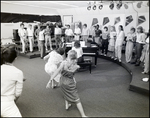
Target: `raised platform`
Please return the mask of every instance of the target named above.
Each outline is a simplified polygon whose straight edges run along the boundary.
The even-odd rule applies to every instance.
[[[149,78],[149,75],[147,74],[143,74],[141,73],[143,70],[141,66],[138,66],[138,67],[134,65],[128,63],[116,61],[116,60],[109,58],[111,57],[102,56],[104,55],[100,55],[97,57],[101,58],[111,61],[118,64],[119,65],[123,67],[130,73],[131,77],[131,82],[129,86],[129,90],[143,94],[148,95],[149,95],[149,82],[144,82],[143,83],[142,78],[148,77],[146,78]]]
[[[26,57],[30,59],[38,57],[40,57],[40,52],[38,51],[36,51],[32,53],[30,52],[29,52],[25,54],[21,53],[18,54],[21,56]]]

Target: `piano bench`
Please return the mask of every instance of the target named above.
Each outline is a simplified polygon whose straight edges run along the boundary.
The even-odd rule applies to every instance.
[[[82,67],[87,67],[88,65],[89,69],[89,70],[91,74],[91,68],[92,64],[91,60],[88,59],[84,60],[84,62],[80,63],[77,64]]]

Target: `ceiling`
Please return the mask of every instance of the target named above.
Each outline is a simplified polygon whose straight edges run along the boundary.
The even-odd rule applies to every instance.
[[[87,7],[87,6],[89,2],[94,3],[94,1],[1,1],[1,3],[4,3],[13,4],[26,6],[37,7],[41,8],[54,9],[56,10],[61,9],[76,8],[83,7]],[[106,0],[101,2],[104,4],[111,4],[109,3],[113,0]],[[138,1],[123,1],[123,3],[136,2]],[[96,1],[96,4],[98,4],[102,1]],[[117,3],[119,1],[113,1]]]

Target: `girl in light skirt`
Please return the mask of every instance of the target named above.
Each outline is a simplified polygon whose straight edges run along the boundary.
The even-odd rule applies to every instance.
[[[59,48],[56,50],[54,50],[49,53],[49,54],[44,57],[45,62],[47,60],[48,60],[46,64],[45,63],[45,68],[46,74],[47,72],[50,76],[50,78],[55,71],[56,71],[60,64],[63,60],[63,56],[62,56],[64,53],[64,49],[63,48]],[[54,79],[52,82],[52,88],[53,88],[57,86],[59,86],[60,76],[61,78],[61,73],[59,73]],[[57,47],[55,46],[53,46],[53,49]]]

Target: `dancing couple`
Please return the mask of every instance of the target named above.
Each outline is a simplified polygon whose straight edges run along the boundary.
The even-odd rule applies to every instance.
[[[71,105],[71,103],[75,103],[82,117],[87,117],[84,112],[79,96],[77,92],[76,83],[74,76],[74,74],[76,71],[76,70],[80,68],[77,64],[77,52],[73,50],[70,50],[68,53],[68,55],[66,59],[62,61],[61,62],[59,66],[52,74],[48,83],[47,84],[46,88],[50,88],[51,84],[59,74],[61,74],[60,81],[60,87],[64,96],[65,100],[65,107],[67,111]]]

